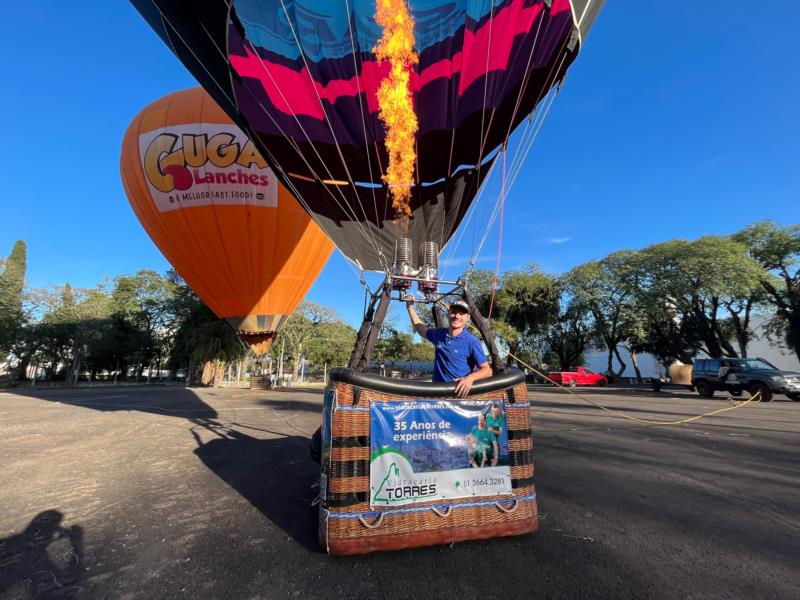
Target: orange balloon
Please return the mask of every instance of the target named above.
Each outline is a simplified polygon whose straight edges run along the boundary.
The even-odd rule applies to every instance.
[[[258,355],[267,352],[277,331],[298,306],[332,254],[334,245],[277,179],[253,144],[201,87],[173,93],[147,106],[130,124],[123,141],[121,160],[122,182],[134,212],[149,236],[185,281],[218,316],[227,320]]]

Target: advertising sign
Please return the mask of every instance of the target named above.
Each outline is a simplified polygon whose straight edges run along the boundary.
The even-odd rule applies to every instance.
[[[205,205],[252,205],[270,207],[277,206],[277,179],[253,144],[238,127],[228,124],[195,123],[187,125],[178,125],[141,134],[139,140],[140,156],[150,192],[160,212]]]
[[[483,496],[507,495],[512,494],[508,447],[508,436],[503,403],[499,401],[409,401],[405,402],[372,402],[370,408],[370,506],[396,506],[428,501]]]

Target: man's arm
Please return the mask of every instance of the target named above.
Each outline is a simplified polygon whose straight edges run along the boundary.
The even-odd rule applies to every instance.
[[[414,306],[414,298],[410,295],[406,295],[405,298],[409,315],[414,329],[423,339],[427,339],[427,328],[416,312]]]
[[[491,377],[493,373],[491,368],[488,362],[484,362],[478,369],[467,375],[457,380],[456,391],[456,396],[461,397],[465,397],[469,392],[474,382]]]

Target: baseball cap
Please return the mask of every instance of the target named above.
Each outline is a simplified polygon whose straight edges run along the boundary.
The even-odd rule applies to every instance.
[[[450,304],[450,309],[451,311],[455,308],[462,310],[466,313],[470,313],[469,305],[463,300],[456,300]]]

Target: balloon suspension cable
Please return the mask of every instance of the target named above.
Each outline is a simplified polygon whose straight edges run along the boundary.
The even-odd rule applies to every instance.
[[[521,365],[527,368],[544,379],[548,383],[577,398],[605,412],[607,416],[620,418],[641,424],[658,426],[686,424],[707,417],[738,409],[751,403],[760,401],[761,391],[758,392],[745,401],[737,401],[729,396],[726,400],[732,404],[730,406],[681,419],[669,420],[649,419],[631,416],[622,411],[610,408],[598,402],[592,400],[574,391],[569,387],[550,380],[547,374],[536,368],[509,352],[508,355]]]
[[[506,196],[514,184],[528,155],[534,144],[556,97],[561,88],[561,81],[555,81],[561,71],[568,54],[566,50],[568,40],[565,39],[559,51],[562,59],[553,63],[541,89],[548,90],[544,99],[534,107],[528,118],[519,143],[516,147],[511,165],[508,170],[508,174],[503,173],[506,179],[505,192]],[[488,223],[480,243],[473,253],[469,262],[468,271],[472,271],[494,223],[502,209],[500,196],[495,204],[490,218],[480,220]],[[511,125],[514,121],[520,105],[522,96],[530,81],[528,76],[520,88],[511,121],[502,146],[504,151],[507,147],[511,133]],[[528,66],[530,65],[539,36],[538,28],[528,59]],[[536,109],[543,105],[543,110]],[[481,192],[487,187],[483,185]]]
[[[360,223],[357,215],[349,206],[343,192],[335,186],[341,197],[340,202],[305,157],[295,142],[283,129],[267,109],[248,87],[244,86],[245,90],[286,140],[290,141],[292,147],[314,177],[320,183],[336,205],[346,214],[350,214],[357,225],[358,230],[368,243],[374,247],[378,255],[385,263],[385,258],[371,233]],[[218,90],[228,101],[233,106],[237,106],[236,102],[226,94],[225,89],[181,34],[165,13],[154,3],[164,24],[168,26],[180,40],[183,45],[216,86]],[[282,168],[277,160],[259,142],[260,150],[268,157],[278,173],[281,180],[298,200],[321,228],[321,224],[311,210],[310,206]],[[303,133],[320,162],[327,169],[329,178],[333,178],[315,146],[306,133],[293,110],[292,115]],[[227,59],[227,55],[217,44],[213,36],[203,26],[203,31],[223,58]],[[278,87],[262,60],[261,64],[265,72],[285,101],[282,90]],[[258,137],[249,133],[251,139],[258,142]],[[178,55],[170,38],[173,54]],[[250,44],[251,50],[258,56],[256,49]],[[287,102],[287,106],[291,109],[292,104]]]
[[[333,186],[339,194],[341,201],[337,199],[324,180],[311,165],[293,139],[286,134],[274,118],[249,89],[245,88],[254,100],[286,139],[292,141],[292,147],[304,163],[318,183],[326,190],[341,211],[352,218],[360,233],[380,257],[382,256],[379,244],[370,230],[361,224],[357,213],[349,204],[347,199],[339,185]],[[287,99],[275,80],[265,62],[261,60],[261,66],[286,105],[290,110],[292,117],[327,174],[328,180],[333,181],[334,177],[325,161],[292,107],[292,103]],[[309,205],[301,194],[296,195],[308,212],[312,212]],[[327,113],[323,107],[322,111],[329,128],[332,128]],[[247,40],[251,51],[258,56],[257,50],[251,41]],[[347,173],[350,184],[355,191],[355,185],[348,169]],[[305,63],[305,53],[297,40],[298,48]],[[363,206],[361,206],[364,219],[366,222],[366,213]],[[338,143],[334,138],[335,145],[339,148]],[[341,150],[337,150],[341,158]],[[317,99],[321,102],[317,92]],[[286,176],[287,181],[290,176]]]
[[[441,261],[444,266],[444,271],[448,272],[455,254],[465,236],[465,232],[470,228],[473,220],[476,216],[479,207],[485,194],[487,189],[487,185],[482,185],[478,191],[474,199],[468,208],[466,213],[465,218],[458,228],[452,240],[446,244],[446,248],[447,256]],[[497,164],[493,159],[485,177],[485,181],[489,180]],[[471,271],[474,266],[476,257],[473,256],[469,262],[467,271]]]
[[[488,127],[485,126],[485,121],[488,92],[488,76],[484,76],[484,85],[481,118],[481,126],[479,139],[478,158],[476,166],[478,181],[480,181],[481,159],[490,131],[496,108],[492,108],[492,113],[489,119]],[[492,2],[490,9],[490,13],[488,22],[489,28],[484,69],[484,74],[489,72],[491,53],[495,6]]]
[[[369,174],[371,192],[373,199],[373,209],[377,219],[378,212],[377,197],[375,190],[375,182],[373,177],[372,162],[369,140],[367,130],[364,106],[364,101],[362,97],[362,92],[361,79],[363,75],[363,61],[359,69],[358,59],[353,31],[353,25],[356,19],[348,18],[348,29],[351,45],[351,51],[353,59],[354,77],[357,87],[359,105],[364,142],[365,152]],[[382,264],[387,265],[386,259],[382,252],[380,244],[378,247],[379,258]],[[349,0],[345,0],[345,5],[348,16],[351,14]],[[363,282],[363,269],[362,271],[362,284]]]
[[[348,180],[355,194],[356,186],[337,138],[335,131],[315,83],[312,87],[327,125]],[[310,75],[312,71],[308,63],[305,51],[301,44],[285,3],[284,0],[280,0],[281,6],[295,42],[306,70]],[[376,251],[381,257],[380,246],[371,231],[367,228],[361,228],[366,230],[371,239],[371,244]],[[362,205],[361,207],[364,219],[367,221],[366,209]],[[295,116],[296,122],[300,125],[299,119]],[[288,106],[292,105],[284,98]],[[307,139],[311,142],[306,133]],[[280,90],[283,98],[283,92]]]
[[[222,319],[231,330],[232,330],[236,339],[241,345],[244,351],[244,355],[249,361],[254,363],[259,361],[259,355],[256,354],[252,347],[243,340],[238,330],[235,329],[231,323],[226,320]]]
[[[538,136],[544,122],[558,93],[558,89],[554,88],[549,94],[549,98],[543,111],[535,111],[531,113],[532,119],[527,123],[533,127],[527,126],[522,139],[516,149],[512,163],[508,170],[507,181],[505,192],[507,195],[515,183],[524,163]],[[474,265],[487,239],[491,229],[500,212],[500,197],[498,200],[493,211],[480,244],[470,260],[470,271]],[[526,135],[530,129],[530,135]]]
[[[478,139],[477,156],[475,163],[477,181],[481,181],[481,172],[484,162],[481,158],[491,131],[491,126],[496,110],[496,105],[492,110],[487,125],[486,120],[486,110],[488,94],[488,77],[484,77],[484,86],[481,113],[481,127]],[[447,263],[459,245],[468,224],[472,217],[477,211],[478,201],[485,187],[481,185],[475,200],[468,209],[467,223],[462,223],[455,244],[447,244],[453,249],[449,250]],[[495,5],[491,4],[488,23],[489,32],[485,63],[485,72],[489,72]],[[451,138],[450,158],[448,164],[448,178],[451,174],[452,160],[452,153],[455,142],[455,129]],[[486,178],[490,175],[494,167],[493,161]],[[476,230],[473,230],[473,248],[475,241]],[[444,203],[441,211],[445,210]]]
[[[519,87],[519,91],[516,98],[515,105],[503,143],[503,151],[505,151],[514,121],[516,117],[524,92],[530,80],[531,71],[529,69],[533,56],[535,52],[543,19],[540,18],[536,33],[531,48],[525,70],[526,75],[523,79],[523,83]],[[489,122],[489,129],[487,129],[485,139],[483,134],[484,128],[484,118],[482,113],[481,128],[481,132],[479,152],[479,157],[483,155],[485,147],[490,131],[496,108],[495,106],[492,111]],[[487,46],[486,67],[488,73],[492,39],[493,5],[489,24],[489,37]],[[483,105],[485,114],[486,96],[488,88],[488,78],[484,79],[484,96]],[[480,250],[473,253],[473,260],[470,261],[470,269],[474,269],[475,261]],[[477,231],[476,229],[473,235],[473,251],[475,248],[475,238]],[[480,176],[480,165],[478,165],[478,176]],[[491,221],[486,231],[491,228]],[[514,63],[517,57],[515,55]]]
[[[256,98],[253,92],[247,85],[243,87],[250,95],[263,112],[273,123],[284,136],[288,140],[291,142],[293,148],[305,163],[307,167],[317,180],[326,188],[326,192],[330,195],[333,200],[345,214],[351,214],[355,216],[356,212],[353,207],[349,204],[344,192],[337,186],[337,191],[341,197],[341,200],[337,199],[334,194],[324,182],[305,158],[294,140],[286,135],[269,110],[266,109],[258,98]],[[229,97],[225,91],[226,88],[220,84],[209,69],[182,36],[178,29],[171,23],[169,17],[162,12],[158,6],[156,7],[161,16],[162,20],[176,35],[180,40],[183,45],[192,55],[200,66],[214,83],[218,87],[219,91],[228,101],[233,106],[237,106],[236,99]],[[350,184],[355,188],[355,183],[343,155],[336,133],[329,116],[320,96],[319,91],[316,86],[312,86],[318,101],[338,154]],[[493,128],[493,119],[495,115],[496,107],[492,109],[487,122],[486,108],[489,91],[488,80],[484,80],[484,103],[483,101],[484,110],[481,119],[481,129],[479,155],[481,155]],[[386,267],[386,257],[382,252],[380,244],[371,230],[358,222],[358,218],[353,219],[360,232],[376,252],[379,260]],[[281,0],[281,6],[303,62],[307,69],[309,69],[308,60],[295,27],[295,23],[290,17],[286,2]],[[272,155],[267,152],[264,152],[269,156],[272,163],[276,166],[279,173],[279,177],[295,195],[304,207],[308,210],[309,206],[297,189],[289,180],[290,175],[281,169],[280,165]],[[359,72],[353,28],[353,20],[349,20],[349,30],[351,45],[351,49],[354,59],[355,79],[360,91],[361,89],[361,83],[360,77],[364,74]],[[292,115],[309,143],[312,150],[317,156],[321,164],[331,177],[330,171],[325,162],[320,155],[315,145],[309,138],[304,128],[298,119],[296,114],[292,110]],[[490,59],[493,39],[493,23],[494,5],[492,5],[489,22],[489,37],[486,52],[486,57],[487,71]],[[206,29],[201,23],[203,30],[222,57],[225,59],[229,59],[226,49],[221,49],[216,40]],[[526,77],[521,85],[517,102],[514,108],[514,114],[515,116],[520,104],[519,101],[523,93],[523,88],[527,87],[529,80],[531,71],[526,67]],[[539,36],[539,30],[541,26],[541,19],[532,45],[527,67],[531,65],[531,60],[535,50]],[[368,146],[368,139],[366,127],[366,122],[363,115],[363,109],[361,96],[359,93],[359,101],[362,112],[362,127],[364,131],[365,141],[365,145]],[[513,167],[507,188],[510,189],[519,172],[519,168],[514,172]],[[276,85],[277,90],[291,110],[292,103],[287,102],[280,87]],[[561,72],[561,68],[567,56],[565,53],[553,79]],[[251,41],[245,38],[245,43],[249,44],[253,52],[258,56],[258,52],[253,46]],[[272,76],[263,60],[261,65],[272,80]],[[366,208],[362,203],[361,209],[366,219]],[[479,159],[477,165],[479,174],[482,163]],[[470,261],[470,268],[474,268],[475,260]],[[172,36],[169,36],[170,43],[174,44]],[[454,135],[451,140],[451,144],[455,143]],[[492,218],[492,223],[496,218],[496,212]],[[547,83],[541,89],[548,89]],[[371,161],[371,154],[367,151],[368,157]],[[370,178],[372,181],[372,171],[370,168]],[[480,250],[474,254],[476,258]],[[259,142],[259,147],[264,145]],[[376,203],[374,197],[372,202]],[[527,155],[527,151],[522,154]],[[381,158],[378,154],[377,159]],[[512,124],[514,119],[512,116]],[[536,131],[538,134],[538,127]]]
[[[461,227],[457,237],[449,252],[448,256],[452,256],[460,244],[463,237],[464,232],[469,225],[472,219],[477,213],[487,185],[482,185],[475,200],[468,213],[466,221]],[[530,77],[526,76],[519,90],[512,115],[502,146],[504,151],[506,150],[511,132],[511,128],[515,119],[520,106],[522,97],[530,81]],[[526,65],[525,72],[531,74],[530,67],[537,45],[542,24],[542,20],[539,20],[539,24],[533,41]],[[471,272],[474,269],[480,250],[475,251],[475,241],[473,238],[473,254],[468,264],[467,272]],[[487,181],[491,176],[496,162],[493,161],[486,178]],[[486,142],[483,138],[483,133],[481,133],[480,152],[482,152]],[[549,81],[552,74],[552,69],[545,82]],[[527,132],[530,121],[526,125],[526,129],[523,138]],[[485,109],[485,95],[484,97],[484,111]],[[547,88],[547,82],[543,88]],[[480,174],[480,164],[478,167]],[[486,230],[491,228],[491,224]],[[483,119],[482,121],[482,130],[483,128]]]
[[[267,109],[248,87],[244,88],[254,101],[286,140],[290,141],[292,147],[318,183],[320,183],[336,205],[343,213],[351,217],[365,239],[378,253],[379,257],[383,257],[379,246],[371,232],[360,223],[358,216],[349,204],[339,185],[334,186],[341,198],[341,202],[332,192],[299,148],[296,141],[287,134]],[[291,104],[285,96],[282,89],[278,86],[266,64],[261,60],[261,66],[284,102],[289,108],[291,114],[314,154],[326,171],[329,181],[334,179],[332,173],[294,111]],[[289,173],[285,178],[294,194],[309,213],[313,214],[308,203],[291,182]],[[257,50],[249,39],[247,41],[253,54],[258,55]],[[327,114],[322,108],[327,124],[331,127]],[[302,48],[297,41],[298,48],[305,59]],[[279,167],[279,163],[273,158],[273,162]],[[350,184],[354,185],[351,177]],[[253,139],[258,140],[257,135]]]
[[[502,154],[502,177],[501,190],[500,213],[496,266],[493,279],[492,287],[492,291],[487,319],[490,324],[492,316],[497,287],[502,249],[503,223],[504,219],[504,207],[506,196],[506,148],[504,147]]]

